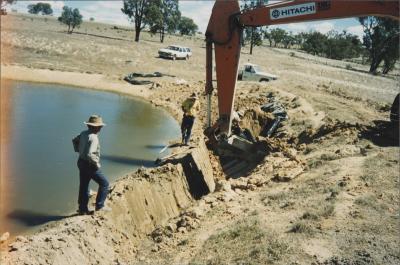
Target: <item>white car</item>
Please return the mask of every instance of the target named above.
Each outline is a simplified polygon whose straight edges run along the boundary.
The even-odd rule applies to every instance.
[[[273,80],[277,80],[278,76],[265,72],[257,65],[249,63],[247,63],[239,70],[238,75],[238,80],[248,81],[252,81],[267,82]]]
[[[158,51],[159,57],[165,58],[169,58],[173,60],[180,59],[184,59],[188,60],[192,55],[191,49],[189,48],[176,45],[172,45],[165,48],[161,49]]]

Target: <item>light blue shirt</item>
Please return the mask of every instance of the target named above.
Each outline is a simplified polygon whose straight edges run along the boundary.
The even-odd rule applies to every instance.
[[[89,163],[96,165],[98,169],[99,168],[101,167],[100,162],[100,144],[99,139],[97,134],[93,133],[88,130],[81,132],[80,136],[79,147],[79,157],[82,159],[89,161]]]

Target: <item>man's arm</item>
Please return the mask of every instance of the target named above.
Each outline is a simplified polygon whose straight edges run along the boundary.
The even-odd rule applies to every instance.
[[[76,137],[72,139],[73,147],[75,152],[79,153],[79,147],[80,139],[80,135],[76,136]]]
[[[99,142],[98,137],[94,136],[93,136],[89,138],[89,143],[88,141],[89,146],[88,151],[88,159],[91,164],[95,165],[98,169],[101,167],[100,163],[100,159],[98,151]]]

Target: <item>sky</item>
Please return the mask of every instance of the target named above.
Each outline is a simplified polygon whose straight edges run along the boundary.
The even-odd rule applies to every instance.
[[[75,8],[78,8],[83,16],[83,20],[89,20],[92,16],[96,21],[119,25],[123,25],[127,26],[131,25],[126,16],[121,11],[123,0],[105,1],[97,1],[95,0],[89,1],[28,1],[18,0],[17,3],[9,7],[8,10],[14,9],[21,13],[27,13],[27,6],[32,3],[45,2],[51,4],[55,16],[59,16],[64,5]],[[322,33],[326,33],[331,30],[341,31],[345,30],[349,33],[357,35],[361,38],[362,34],[362,28],[358,21],[354,18],[348,18],[350,19],[327,20],[315,22],[299,23],[295,23],[286,25],[272,26],[270,28],[279,27],[291,32],[294,34],[301,32],[313,30],[318,31]],[[199,31],[205,32],[214,2],[215,1],[179,1],[179,5],[182,15],[193,19],[195,23],[199,26]]]

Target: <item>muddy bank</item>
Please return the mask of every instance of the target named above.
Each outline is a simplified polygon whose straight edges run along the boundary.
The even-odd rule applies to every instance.
[[[151,90],[147,89],[152,85],[140,85],[132,86],[132,85],[120,80],[99,74],[95,74],[71,72],[65,72],[46,69],[37,69],[20,66],[9,66],[1,65],[1,78],[21,81],[68,85],[93,89],[114,92],[139,97],[144,98],[148,98]]]

